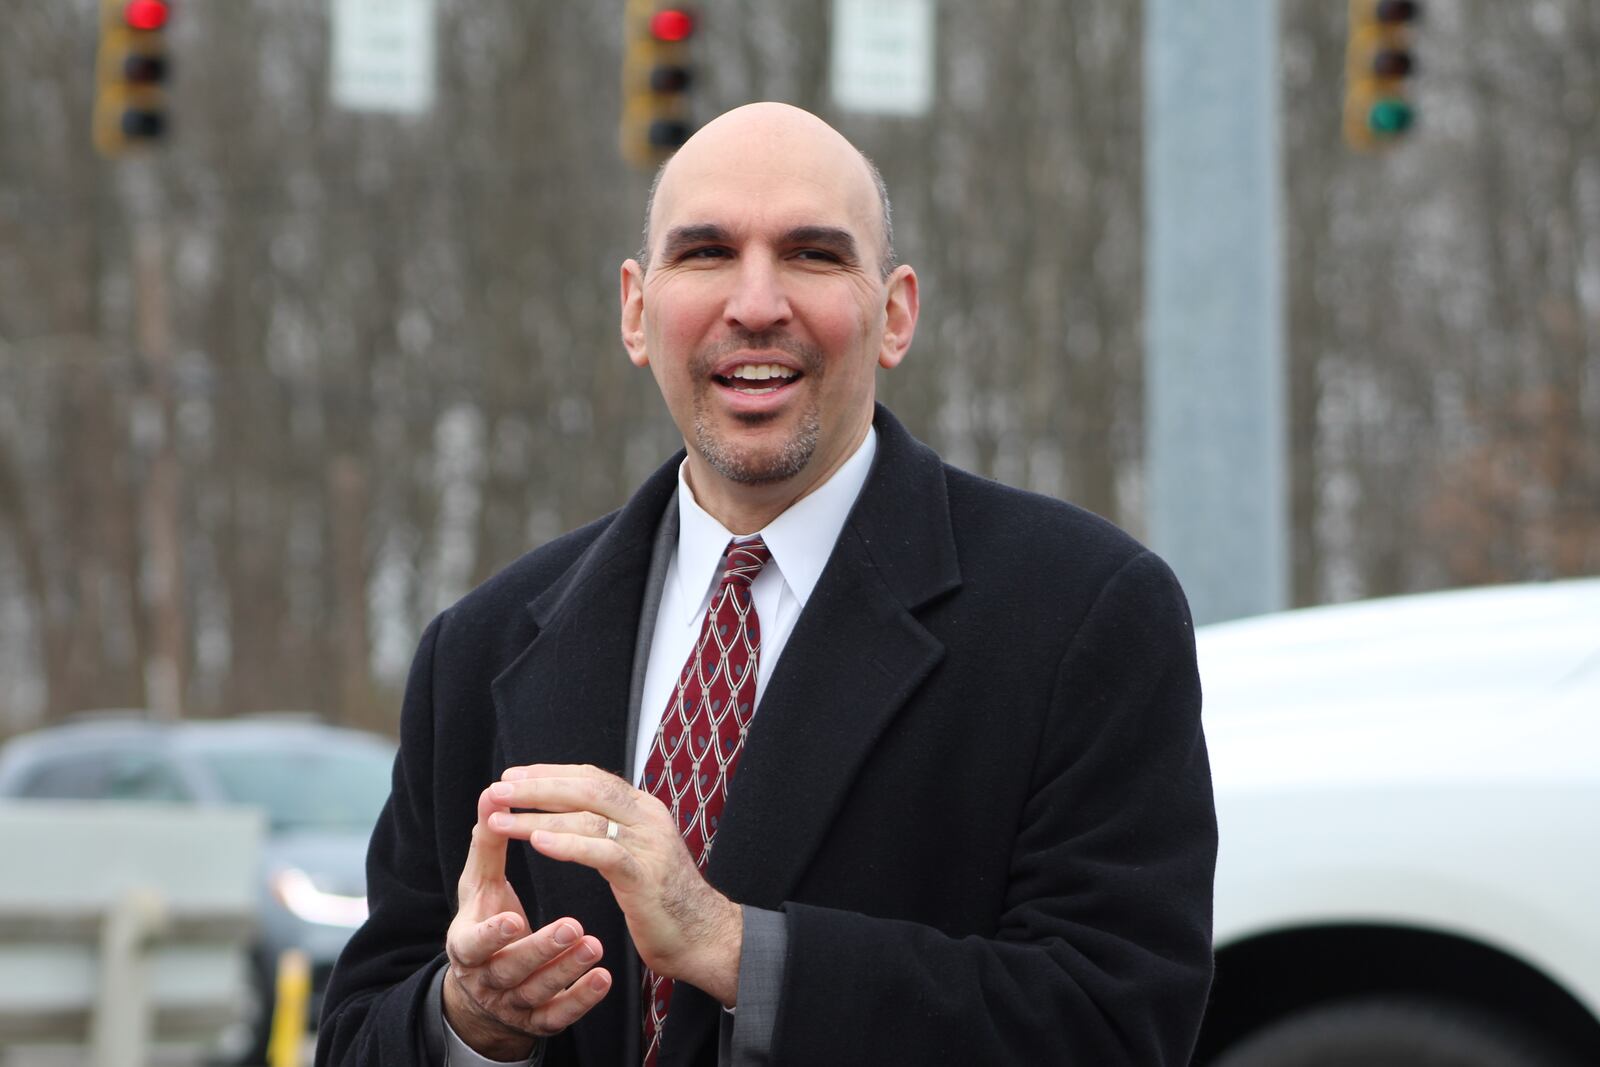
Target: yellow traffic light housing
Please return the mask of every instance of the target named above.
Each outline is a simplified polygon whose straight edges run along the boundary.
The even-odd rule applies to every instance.
[[[1391,146],[1413,126],[1416,110],[1409,95],[1409,82],[1416,68],[1412,47],[1413,27],[1420,16],[1419,0],[1350,0],[1345,73],[1345,91],[1342,130],[1346,143],[1356,151],[1369,152]]]
[[[166,31],[172,9],[168,0],[101,0],[99,48],[96,67],[97,86],[93,122],[93,144],[103,157],[116,158],[133,148],[154,144],[163,138],[168,127],[166,86],[170,71],[166,43]]]
[[[659,6],[657,0],[627,0],[625,12],[625,47],[622,71],[622,113],[619,131],[620,149],[626,161],[645,170],[656,166],[687,140],[693,130],[689,92],[695,75],[689,62],[689,42],[697,29],[694,13],[677,6]]]

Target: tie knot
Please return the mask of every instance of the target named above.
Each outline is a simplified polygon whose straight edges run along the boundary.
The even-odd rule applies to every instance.
[[[736,583],[748,588],[771,557],[771,552],[762,539],[758,537],[746,542],[731,541],[723,557],[723,570],[721,584],[725,586]]]

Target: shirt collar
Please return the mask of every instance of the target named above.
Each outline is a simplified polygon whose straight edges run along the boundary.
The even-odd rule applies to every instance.
[[[850,511],[865,482],[876,451],[876,428],[872,427],[850,458],[824,483],[787,509],[759,532],[771,552],[772,561],[802,607],[806,604],[827,562]],[[686,616],[698,616],[713,583],[718,577],[718,566],[729,540],[735,536],[698,504],[686,479],[684,462],[678,473],[679,529],[676,566],[680,595]]]

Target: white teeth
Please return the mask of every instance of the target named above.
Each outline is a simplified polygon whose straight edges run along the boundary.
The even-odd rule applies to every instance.
[[[728,376],[732,378],[751,380],[764,380],[772,378],[788,379],[794,377],[795,371],[777,364],[744,364],[735,368]]]

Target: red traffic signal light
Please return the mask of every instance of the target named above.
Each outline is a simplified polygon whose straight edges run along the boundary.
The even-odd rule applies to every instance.
[[[163,139],[168,129],[166,84],[171,73],[165,42],[173,6],[168,0],[101,0],[100,39],[97,59],[93,137],[96,148],[107,158],[117,158],[131,149],[152,145]]]
[[[682,9],[664,9],[654,13],[650,19],[650,33],[656,40],[666,42],[680,42],[688,39],[693,34],[695,27],[694,17],[687,11]]]
[[[128,0],[122,12],[124,20],[129,29],[148,32],[159,30],[165,27],[170,17],[170,4],[165,0]]]
[[[690,91],[695,83],[690,41],[697,31],[697,19],[689,8],[665,5],[662,0],[626,0],[624,19],[625,45],[622,70],[623,106],[618,137],[624,158],[640,168],[651,168],[684,143],[695,129]]]

